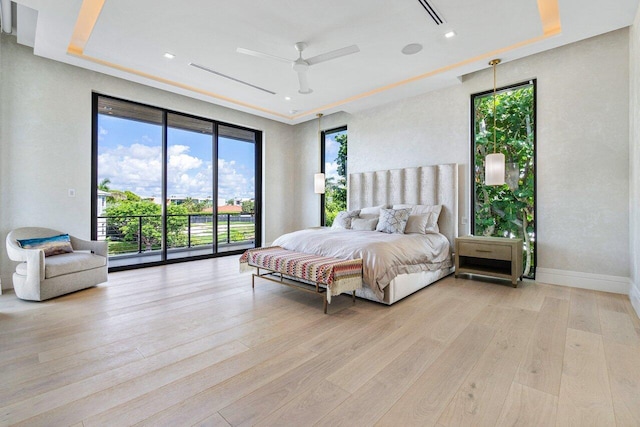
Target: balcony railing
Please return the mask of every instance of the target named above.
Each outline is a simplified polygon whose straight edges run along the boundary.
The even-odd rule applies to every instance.
[[[255,242],[255,219],[254,215],[217,214],[217,226],[214,243],[213,214],[209,213],[194,213],[182,215],[167,215],[166,227],[167,243],[167,250],[172,251],[211,248],[215,245],[219,248],[226,246],[249,244]],[[97,233],[98,240],[107,240],[109,244],[109,257],[123,256],[156,252],[162,250],[162,215],[131,215],[129,216],[98,216]]]

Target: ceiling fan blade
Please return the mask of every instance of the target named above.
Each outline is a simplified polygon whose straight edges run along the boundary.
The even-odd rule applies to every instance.
[[[313,92],[313,90],[309,88],[309,85],[306,70],[297,70],[298,78],[300,87],[299,92],[301,94],[309,94]]]
[[[347,47],[346,47],[332,51],[309,58],[305,60],[309,65],[312,65],[323,62],[338,58],[344,56],[359,52],[360,51],[357,45],[352,45]]]
[[[266,59],[271,59],[276,60],[290,64],[290,63],[294,61],[284,58],[273,55],[247,49],[243,48],[238,48],[235,50],[239,53],[240,53],[261,58]]]

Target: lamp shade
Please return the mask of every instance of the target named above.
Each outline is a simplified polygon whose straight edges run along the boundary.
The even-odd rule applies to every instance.
[[[503,185],[505,182],[505,158],[504,154],[500,153],[494,153],[486,156],[485,163],[485,185]]]
[[[325,192],[325,174],[323,173],[316,173],[314,176],[314,192],[317,194],[324,194]]]

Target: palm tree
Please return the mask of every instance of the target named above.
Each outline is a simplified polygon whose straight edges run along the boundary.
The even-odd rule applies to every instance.
[[[98,185],[98,189],[106,192],[110,191],[109,185],[111,182],[109,178],[104,178]]]

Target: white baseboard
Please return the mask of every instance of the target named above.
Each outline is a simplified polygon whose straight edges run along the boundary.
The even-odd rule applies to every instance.
[[[638,284],[631,283],[631,286],[629,294],[630,299],[631,303],[635,310],[639,318],[640,316],[640,289]]]
[[[536,268],[536,282],[565,286],[630,295],[631,283],[629,277],[602,275],[589,273],[543,268]]]

